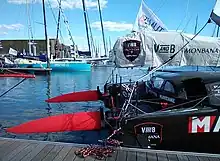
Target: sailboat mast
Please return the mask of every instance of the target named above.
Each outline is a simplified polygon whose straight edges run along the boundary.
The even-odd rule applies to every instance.
[[[89,51],[91,55],[91,50],[89,36],[88,29],[87,18],[85,5],[85,1],[83,0],[82,0],[83,8],[84,15],[86,30],[87,38]]]
[[[100,5],[100,1],[98,0],[99,16],[100,15],[101,28],[102,32],[103,42],[105,54],[104,56],[106,57],[107,56],[106,52],[106,48],[105,39],[103,26],[102,17]]]
[[[42,0],[43,10],[44,25],[45,35],[45,39],[46,39],[45,43],[46,47],[46,53],[48,57],[47,62],[47,68],[50,68],[50,55],[47,54],[49,54],[48,51],[48,44],[47,40],[48,42],[47,29],[46,17],[45,6],[45,2],[46,1]]]
[[[91,48],[91,53],[92,51],[91,56],[93,57],[92,53],[95,52],[95,48],[94,43],[93,36],[90,24],[89,15],[88,17],[88,12],[86,11],[87,18],[88,22],[87,20],[88,24],[88,25],[90,36],[90,42],[91,40],[90,44]]]
[[[194,34],[198,33],[197,32],[198,20],[198,16],[197,14],[196,21],[194,30]]]
[[[110,49],[108,50],[111,50],[111,38],[109,36],[109,45]]]
[[[58,16],[57,29],[56,39],[55,48],[55,58],[57,58],[58,52],[58,40],[59,32],[60,22],[61,8],[61,0],[59,2],[59,11]]]

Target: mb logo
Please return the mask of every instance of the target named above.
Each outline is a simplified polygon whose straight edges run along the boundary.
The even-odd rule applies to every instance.
[[[168,45],[166,45],[154,44],[154,51],[157,53],[174,53],[175,51],[175,45],[174,44]]]

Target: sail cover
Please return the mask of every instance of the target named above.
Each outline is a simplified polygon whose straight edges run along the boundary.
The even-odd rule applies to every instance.
[[[167,29],[165,25],[163,23],[155,14],[144,2],[143,0],[142,1],[139,10],[138,14],[137,15],[135,23],[133,27],[133,31],[163,31],[167,31]]]
[[[220,41],[218,38],[212,37],[198,36],[192,40],[191,39],[194,35],[176,32],[162,32],[150,31],[145,33],[141,32],[134,32],[118,39],[115,44],[113,50],[114,51],[115,63],[117,67],[123,67],[148,66],[156,66],[160,65],[166,61],[174,54],[179,50],[188,42],[190,43],[180,51],[168,65],[173,66],[184,66],[189,65],[194,66],[217,66],[219,58],[220,50]]]
[[[142,45],[145,44],[144,41],[144,36],[141,34],[137,32],[133,32],[123,37],[120,37],[116,42],[114,45],[113,50],[113,57],[115,60],[115,65],[118,67],[130,67],[143,66],[145,63],[146,55],[145,50],[142,49],[146,46]]]
[[[217,0],[213,10],[210,17],[211,17],[211,18],[216,24],[220,26],[220,0]]]

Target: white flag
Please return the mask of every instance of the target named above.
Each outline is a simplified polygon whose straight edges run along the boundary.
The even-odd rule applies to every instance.
[[[217,0],[213,10],[210,17],[211,17],[211,18],[216,24],[220,26],[220,0]]]
[[[134,31],[147,30],[159,31],[167,31],[167,29],[166,27],[160,19],[155,15],[151,9],[147,7],[143,0],[142,1],[142,2],[134,25],[133,28]]]
[[[15,49],[11,48],[9,50],[9,54],[16,56],[17,56],[17,51]]]

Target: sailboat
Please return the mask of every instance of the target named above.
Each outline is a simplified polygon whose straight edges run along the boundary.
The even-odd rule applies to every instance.
[[[47,54],[47,62],[38,60],[30,59],[19,58],[15,60],[15,64],[16,64],[21,68],[48,68],[48,63],[49,65],[49,66],[52,70],[53,71],[91,71],[91,64],[86,61],[82,60],[76,60],[76,58],[60,58],[52,59],[51,54],[50,56],[49,41],[46,34],[46,38]],[[60,5],[59,9],[61,10],[61,3],[58,5]],[[43,10],[43,11],[45,15],[45,10]],[[45,26],[46,29],[46,24],[44,24]],[[63,12],[62,10],[62,14],[64,14]],[[66,17],[64,16],[63,16],[64,18]],[[45,18],[46,20],[46,17]],[[66,23],[66,20],[65,21]]]
[[[220,26],[220,15],[218,11],[220,7],[220,0],[218,0],[207,23],[201,29],[196,35],[189,37],[183,34],[172,32],[151,31],[147,33],[133,32],[128,36],[118,39],[114,45],[115,63],[118,67],[129,67],[144,66],[149,61],[146,56],[155,55],[157,66],[153,69],[131,84],[119,83],[112,84],[106,83],[102,94],[99,89],[90,91],[84,91],[73,93],[65,94],[46,100],[49,103],[73,102],[88,101],[96,101],[100,100],[104,101],[106,106],[110,110],[104,114],[104,121],[107,122],[116,129],[108,138],[113,137],[123,142],[122,146],[144,148],[162,149],[188,151],[208,152],[219,153],[220,145],[219,143],[220,139],[219,135],[220,129],[219,95],[220,77],[219,72],[185,72],[169,73],[169,77],[166,73],[161,74],[156,72],[166,65],[192,65],[199,63],[202,65],[211,65],[216,64],[218,60],[213,61],[211,56],[214,55],[215,60],[219,45],[217,39],[208,39],[208,37],[197,37],[199,33],[203,30],[208,23],[213,22]],[[167,82],[174,87],[171,91],[166,91],[177,95],[183,97],[186,91],[186,101],[179,104],[178,109],[175,105],[177,98],[169,97],[163,93]],[[19,128],[19,133],[27,133],[26,128],[27,124],[29,129],[33,122],[29,123],[25,123],[25,126],[18,126],[7,130],[15,134]],[[154,102],[154,103],[161,108],[157,109],[149,103],[153,101],[148,98],[155,98],[160,91],[162,91],[159,96],[162,102]],[[195,53],[197,57],[191,56],[189,52],[185,53],[184,49],[195,51],[194,49],[186,48],[188,44],[192,44],[188,47],[196,47]],[[164,48],[161,46],[171,42],[170,38],[177,37],[176,41]],[[202,94],[195,99],[189,99],[187,98],[199,95],[193,95],[193,91]],[[145,97],[144,109],[140,107],[139,101]],[[37,120],[34,125],[37,127],[42,121]],[[146,77],[151,77],[146,82],[142,81]],[[38,130],[31,130],[31,133],[38,133]],[[53,132],[61,130],[53,128]],[[157,95],[151,97],[150,93]],[[123,133],[117,134],[118,130]],[[205,55],[201,55],[201,50]],[[160,44],[155,46],[158,41]],[[46,132],[48,127],[43,130]],[[204,47],[209,48],[204,50]],[[194,60],[198,58],[199,61]]]

